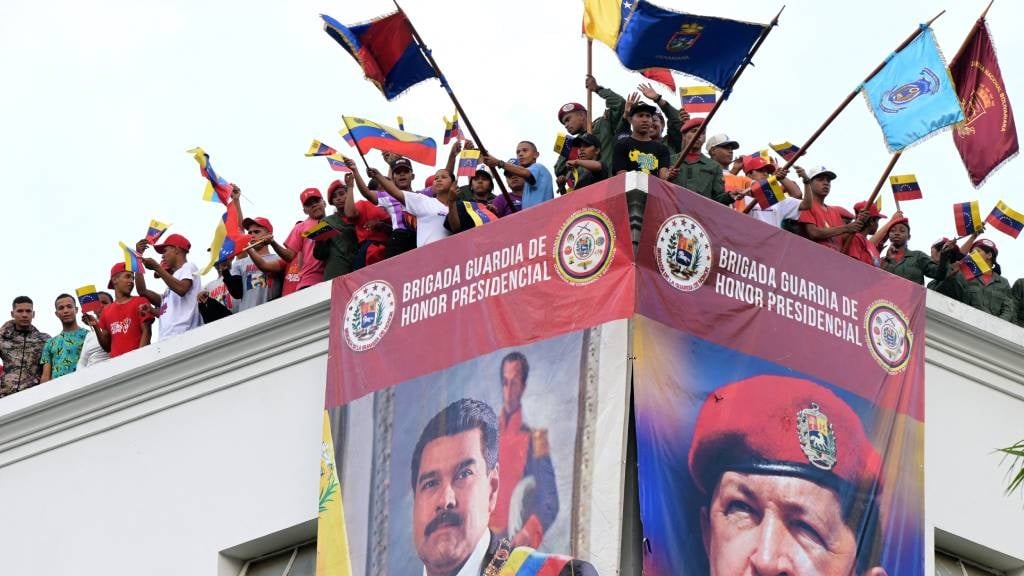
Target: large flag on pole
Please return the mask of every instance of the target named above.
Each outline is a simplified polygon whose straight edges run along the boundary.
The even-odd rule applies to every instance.
[[[950,70],[966,118],[953,130],[953,140],[973,185],[978,188],[989,175],[1005,162],[1017,154],[1019,147],[1013,112],[984,18],[977,21],[962,49],[953,59]]]
[[[436,163],[436,144],[433,139],[392,128],[364,119],[356,117],[343,116],[343,121],[345,128],[359,151],[364,155],[372,149],[376,149],[401,155],[419,163],[432,166]]]
[[[927,27],[903,50],[894,54],[878,73],[864,84],[863,91],[871,110],[882,129],[888,148],[893,152],[899,151],[940,129],[962,121],[964,117],[957,95],[931,29]]]
[[[349,27],[343,25],[329,16],[321,14],[325,32],[341,45],[360,65],[367,79],[376,85],[388,100],[393,99],[417,83],[437,76],[433,68],[424,56],[413,37],[411,25],[403,12],[399,11],[384,16],[367,23]]]
[[[634,70],[665,68],[700,78],[721,89],[726,86],[765,29],[765,25],[677,12],[661,8],[643,0],[626,0],[618,2],[609,2],[605,0],[586,0],[584,4],[584,34],[612,47],[623,65]]]

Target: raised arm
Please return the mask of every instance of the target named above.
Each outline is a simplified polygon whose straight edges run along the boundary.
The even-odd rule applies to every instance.
[[[397,200],[404,206],[406,201],[405,198],[405,192],[398,188],[391,179],[386,177],[374,168],[369,168],[368,175],[372,178],[376,180],[383,190]]]

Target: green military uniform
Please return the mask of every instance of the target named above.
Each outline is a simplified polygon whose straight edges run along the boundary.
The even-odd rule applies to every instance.
[[[1011,322],[1016,321],[1016,311],[1011,293],[1011,287],[1007,280],[993,271],[987,284],[981,277],[966,281],[961,274],[954,274],[939,283],[937,290],[942,293],[961,302]]]
[[[729,206],[733,201],[730,195],[725,192],[724,179],[721,166],[703,154],[699,154],[697,162],[690,164],[685,161],[680,165],[679,172],[672,182],[687,189],[713,200]],[[679,154],[675,154],[670,158],[673,166],[679,158]]]
[[[324,279],[329,280],[347,274],[353,270],[353,263],[359,246],[356,236],[354,226],[337,214],[331,214],[324,219],[333,228],[339,231],[339,234],[326,240],[315,242],[313,254],[315,258],[325,262]]]
[[[881,261],[881,267],[892,274],[902,277],[918,284],[923,284],[925,276],[940,281],[946,278],[949,267],[948,257],[944,253],[940,263],[933,262],[930,257],[921,251],[911,250],[905,250],[902,254],[902,258],[897,258],[891,249]]]
[[[667,146],[671,154],[677,154],[681,152],[683,143],[682,132],[682,122],[679,118],[679,110],[673,107],[668,100],[663,97],[657,103],[666,119],[666,134],[660,141]],[[632,128],[629,122],[628,118],[623,117],[618,125],[617,134],[632,134]]]
[[[616,129],[619,121],[623,116],[625,105],[625,100],[612,90],[605,88],[599,88],[595,93],[605,100],[605,112],[601,117],[593,119],[591,133],[598,137],[601,143],[601,162],[606,166],[612,166],[612,159],[613,147],[617,140],[617,133]],[[559,157],[554,167],[555,176],[565,176],[567,172],[566,161],[565,157]]]
[[[1016,311],[1016,324],[1020,326],[1024,327],[1024,277],[1015,281],[1011,290],[1012,296]]]

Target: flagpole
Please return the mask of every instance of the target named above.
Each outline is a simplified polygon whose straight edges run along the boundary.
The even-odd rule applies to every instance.
[[[845,108],[860,92],[864,84],[868,82],[881,71],[888,62],[890,58],[886,58],[872,71],[865,78],[858,87],[853,90],[843,101],[829,116],[824,122],[799,149],[797,153],[781,168],[788,169],[802,156],[810,146],[838,116]],[[928,21],[924,26],[920,26],[895,49],[893,53],[898,53],[916,39],[920,34],[924,27],[928,27],[937,19],[946,12],[943,10]]]
[[[588,79],[586,114],[586,130],[589,134],[592,130],[592,122],[593,92],[589,87],[589,81]],[[593,68],[592,55],[593,40],[588,37],[587,40],[587,77],[592,77]]]
[[[901,156],[902,150],[894,153],[891,158],[887,166],[877,182],[875,187],[866,204],[866,210],[875,202],[880,191],[886,180],[889,176],[897,162]],[[842,252],[846,253],[853,239],[853,234],[848,234],[844,242]]]
[[[406,15],[406,20],[409,24],[411,33],[421,52],[427,59],[456,108],[459,114],[465,122],[466,127],[482,155],[490,155],[480,139],[466,113],[453,91],[442,71],[413,24],[396,0],[392,0],[399,12]],[[498,186],[511,213],[518,211],[503,181],[494,166],[488,166],[493,179]]]
[[[989,3],[981,14],[965,38],[960,47],[951,61],[957,59],[965,49],[973,37],[979,21],[983,21],[994,2],[994,0],[990,0]]]
[[[711,120],[725,100],[738,79],[745,70],[760,47],[772,29],[778,24],[778,19],[785,8],[785,4],[766,27],[752,47],[741,65],[730,79],[723,91],[723,97],[717,100],[714,106],[698,128],[698,132],[684,144],[683,148],[672,168],[677,169],[682,165],[683,161],[701,135],[705,132]]]

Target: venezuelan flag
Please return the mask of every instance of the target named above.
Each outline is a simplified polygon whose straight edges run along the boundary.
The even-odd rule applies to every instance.
[[[332,227],[325,221],[322,220],[315,225],[302,232],[302,236],[307,239],[315,241],[325,241],[338,235],[339,231]]]
[[[788,141],[777,144],[770,144],[770,147],[784,159],[788,162],[797,156],[800,148]]]
[[[513,549],[500,571],[498,576],[545,576],[551,574],[559,574],[570,563],[571,558],[561,555],[541,553],[527,547],[523,546]]]
[[[228,204],[232,191],[231,185],[227,181],[216,174],[209,159],[209,155],[200,147],[188,150],[187,152],[193,155],[200,167],[200,171],[202,176],[207,179],[207,184],[204,190],[204,194],[203,199],[211,202],[219,202],[226,205]]]
[[[343,128],[339,130],[339,134],[343,137],[344,141],[350,146],[355,147],[355,143],[352,137],[347,128],[343,127]]]
[[[497,220],[497,216],[487,209],[485,205],[474,201],[462,201],[465,216],[471,221],[473,227],[481,226],[487,223],[493,222]],[[460,217],[462,216],[461,210]]]
[[[345,163],[346,157],[339,153],[334,153],[325,157],[331,169],[338,172],[348,173],[352,172]]]
[[[433,139],[402,131],[364,119],[356,117],[343,116],[343,121],[358,150],[364,154],[373,149],[394,153],[425,165],[432,166],[436,163],[436,144]]]
[[[962,259],[960,263],[960,270],[965,280],[971,280],[982,276],[991,272],[991,267],[977,250],[972,250],[969,254]]]
[[[1024,227],[1024,215],[1012,209],[1002,201],[998,201],[997,205],[993,209],[986,219],[986,222],[1002,232],[1014,238],[1018,237]]]
[[[572,146],[573,138],[560,132],[556,137],[553,149],[559,156],[564,158],[569,159],[573,148]]]
[[[327,145],[316,139],[314,139],[311,144],[305,155],[306,157],[321,156],[328,156],[337,152],[335,149]]]
[[[463,150],[460,155],[457,171],[457,176],[465,176],[472,177],[475,173],[481,154],[479,150]]]
[[[623,2],[619,0],[584,0],[583,27],[584,35],[607,45],[610,49],[615,50],[620,33],[620,29],[623,19]]]
[[[954,204],[953,208],[957,233],[960,236],[965,236],[973,234],[978,231],[982,224],[978,201],[972,201]]]
[[[119,242],[119,246],[123,253],[125,269],[134,273],[139,273],[143,271],[142,256],[122,242]]]
[[[751,193],[761,209],[766,209],[776,204],[785,198],[785,192],[782,186],[773,174],[765,180],[757,181],[752,184],[751,189]]]
[[[219,220],[209,251],[211,256],[210,261],[200,272],[203,276],[212,269],[216,263],[226,260],[243,252],[248,248],[252,237],[241,232],[237,208],[232,201],[227,207],[226,211]]]
[[[97,290],[94,285],[87,285],[76,289],[76,295],[81,306],[81,310],[86,313],[96,312],[100,310],[101,306]]]
[[[163,223],[154,219],[151,219],[145,239],[150,245],[154,245],[169,227],[169,224]]]
[[[443,117],[445,128],[443,140],[443,144],[447,145],[452,140],[464,140],[464,136],[459,125],[457,112],[450,122],[447,117]]]
[[[897,202],[913,200],[923,198],[922,193],[915,175],[899,175],[890,177],[890,184],[892,188],[894,198]]]
[[[715,88],[710,86],[689,86],[680,88],[681,103],[684,110],[690,114],[697,113],[709,113],[715,106],[717,99],[717,94]]]

